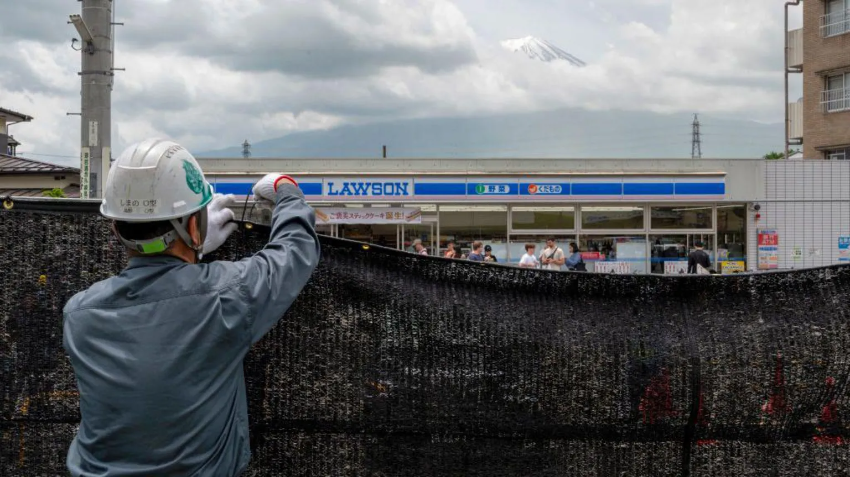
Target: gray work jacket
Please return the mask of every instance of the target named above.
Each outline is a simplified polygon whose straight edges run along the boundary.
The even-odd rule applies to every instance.
[[[275,325],[307,283],[321,256],[313,211],[298,188],[287,184],[279,186],[268,245],[259,253],[240,261],[191,264],[166,256],[132,258],[124,271],[74,296],[64,308],[64,345],[74,369],[80,394],[81,424],[68,452],[67,466],[72,476],[237,476],[247,468],[250,458],[247,405],[242,361],[251,346]]]

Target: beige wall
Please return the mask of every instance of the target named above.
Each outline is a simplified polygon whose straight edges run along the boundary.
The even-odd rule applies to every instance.
[[[821,104],[821,94],[826,88],[824,72],[845,67],[850,72],[850,33],[827,38],[822,37],[820,26],[821,17],[826,13],[826,5],[824,0],[807,0],[803,2],[804,14],[804,25],[803,29],[804,39],[804,109],[803,113],[804,141],[804,158],[809,159],[824,159],[824,153],[816,148],[850,144],[850,111],[834,113],[824,113]]]
[[[79,184],[79,177],[75,174],[68,174],[58,176],[66,178],[62,180],[55,180],[53,175],[22,175],[0,174],[0,189],[36,189],[41,188],[45,189],[64,188],[73,184]]]

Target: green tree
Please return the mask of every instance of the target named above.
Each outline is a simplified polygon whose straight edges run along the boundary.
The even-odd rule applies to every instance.
[[[44,197],[57,198],[67,198],[67,196],[64,191],[60,188],[55,188],[51,190],[46,190],[42,193]]]
[[[784,159],[785,155],[784,152],[778,152],[772,151],[762,157],[767,160],[773,160]],[[789,157],[801,151],[798,148],[797,150],[789,150]]]

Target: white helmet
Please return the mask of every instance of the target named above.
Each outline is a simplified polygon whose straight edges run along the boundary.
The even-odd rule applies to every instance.
[[[154,138],[140,142],[129,147],[112,164],[106,183],[100,214],[109,219],[125,222],[146,222],[171,221],[174,231],[150,240],[128,240],[117,234],[124,245],[143,254],[154,254],[164,252],[179,236],[193,250],[200,253],[202,245],[195,246],[186,228],[188,218],[201,210],[201,221],[198,225],[202,235],[200,243],[203,244],[206,227],[206,209],[213,197],[212,187],[205,179],[195,158],[185,149],[175,142]]]

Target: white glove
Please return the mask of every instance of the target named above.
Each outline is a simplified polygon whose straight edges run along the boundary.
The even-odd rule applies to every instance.
[[[289,178],[282,174],[268,174],[260,179],[254,186],[252,190],[253,193],[256,198],[273,202],[275,201],[276,197],[275,183],[283,177],[279,184],[285,184],[283,183],[292,184],[291,180],[286,180]]]
[[[202,249],[204,254],[208,254],[218,249],[227,239],[230,235],[238,229],[238,225],[235,221],[235,213],[229,207],[236,205],[235,196],[231,195],[215,194],[213,199],[208,207],[207,232],[205,241]]]

